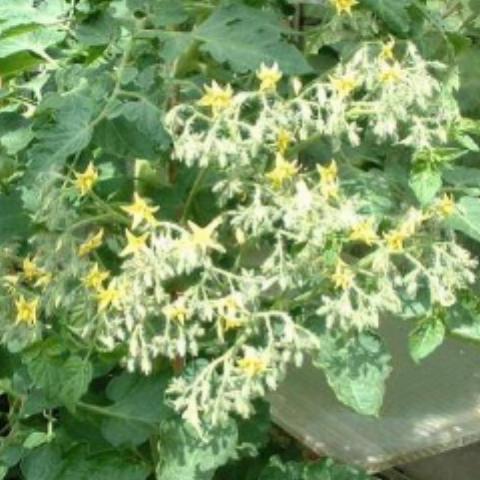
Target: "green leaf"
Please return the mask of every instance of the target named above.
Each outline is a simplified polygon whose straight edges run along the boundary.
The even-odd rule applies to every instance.
[[[33,432],[28,435],[28,436],[23,443],[23,446],[27,449],[33,449],[39,447],[39,446],[49,442],[51,438],[47,433],[43,432]]]
[[[453,306],[447,310],[445,319],[447,328],[452,334],[469,340],[480,341],[480,302],[474,294],[470,294],[470,298],[458,302]]]
[[[461,198],[457,204],[457,213],[447,222],[452,228],[461,232],[480,243],[480,199],[478,198],[465,196]]]
[[[236,426],[233,421],[223,427],[219,427],[208,432],[208,439],[200,439],[196,434],[189,431],[182,420],[176,419],[165,423],[162,427],[160,445],[161,459],[157,469],[157,480],[211,480],[216,469],[227,462],[235,453],[238,435]]]
[[[30,221],[23,208],[20,194],[16,193],[9,195],[0,195],[0,244],[4,242],[9,241],[14,238],[27,235],[31,227]]]
[[[449,168],[443,172],[443,176],[446,181],[451,184],[456,185],[463,186],[480,187],[480,169],[476,168],[467,167],[459,166],[454,166]]]
[[[11,112],[5,112],[0,114],[0,143],[8,155],[14,155],[25,148],[33,139],[34,135],[31,129],[31,122],[23,116],[17,113]]]
[[[0,58],[4,58],[25,51],[31,52],[43,57],[46,49],[62,41],[65,37],[65,32],[53,30],[52,28],[43,27],[32,31],[27,31],[1,39],[0,40]]]
[[[361,5],[366,7],[378,16],[392,32],[403,36],[407,34],[410,29],[410,18],[408,14],[408,8],[411,4],[411,0],[361,0]]]
[[[265,467],[258,480],[368,480],[372,478],[367,474],[355,468],[339,464],[330,459],[310,463],[290,462],[282,462],[279,457],[275,456],[269,459],[269,464]]]
[[[120,451],[102,453],[94,455],[89,455],[87,448],[78,447],[67,455],[63,463],[60,474],[48,480],[145,480],[149,474],[149,470],[146,466],[131,459],[127,453]]]
[[[262,62],[269,64],[278,63],[281,70],[287,74],[304,74],[313,71],[299,50],[282,39],[282,28],[279,20],[272,12],[256,9],[235,3],[218,7],[209,18],[190,33],[184,34],[165,34],[167,52],[171,55],[177,55],[186,50],[195,40],[201,42],[201,50],[211,55],[217,62],[229,64],[233,70],[240,72],[257,69]]]
[[[124,444],[137,445],[142,443],[157,429],[160,422],[171,414],[171,410],[166,406],[163,400],[166,387],[169,379],[164,375],[151,375],[147,377],[135,374],[124,373],[110,382],[107,388],[107,397],[114,402],[111,406],[104,407],[105,412],[115,418],[107,418],[102,421],[101,429],[104,436],[112,445],[117,446]]]
[[[380,338],[372,333],[363,332],[356,334],[339,334],[327,333],[321,336],[321,348],[318,357],[314,359],[315,365],[323,369],[328,382],[339,400],[359,413],[367,415],[378,415],[383,402],[385,387],[385,382],[391,372],[390,357]]]
[[[48,444],[32,451],[29,455],[25,457],[21,464],[21,470],[26,480],[55,480],[62,466],[61,461],[61,455],[59,447],[53,444]]]
[[[438,347],[442,344],[445,336],[445,326],[442,320],[436,317],[432,317],[419,323],[410,334],[409,339],[409,349],[411,356],[416,363],[428,356]]]
[[[92,134],[92,120],[95,109],[93,102],[90,98],[79,94],[74,93],[63,96],[53,96],[41,107],[43,112],[54,116],[54,121],[46,123],[43,117],[36,124],[35,136],[38,140],[37,144],[32,147],[29,152],[29,157],[31,161],[29,175],[31,177],[54,166],[62,165],[69,156],[82,151],[90,142]]]
[[[305,465],[302,480],[374,480],[364,472],[356,468],[350,466],[338,464],[331,459],[326,460]]]
[[[136,102],[127,102],[118,106],[107,119],[100,123],[95,132],[94,141],[97,145],[101,146],[105,152],[120,157],[151,159],[157,158],[159,152],[169,145],[170,141],[161,121],[160,112],[157,108],[143,100]]]
[[[33,347],[25,354],[24,359],[27,365],[28,372],[34,384],[38,387],[43,389],[47,398],[57,400],[70,409],[74,408],[76,404],[87,390],[92,377],[92,368],[91,363],[76,356],[65,357],[60,346],[54,341],[49,340],[37,345]]]
[[[427,206],[435,197],[442,185],[442,176],[440,171],[427,168],[428,169],[413,173],[409,183],[418,200],[422,206]]]
[[[0,4],[0,33],[3,33],[15,27],[32,24],[50,25],[54,24],[58,19],[62,17],[66,9],[66,3],[62,0],[52,0],[37,2],[32,2],[32,0],[2,0]]]
[[[280,458],[276,456],[270,458],[269,463],[263,470],[258,480],[303,480],[304,467],[301,463],[295,462],[282,462]]]

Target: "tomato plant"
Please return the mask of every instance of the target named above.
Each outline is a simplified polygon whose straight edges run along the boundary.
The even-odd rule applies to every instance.
[[[360,471],[328,461],[306,462],[298,445],[285,449],[272,432],[265,395],[283,381],[287,369],[310,359],[322,370],[339,400],[360,414],[379,415],[392,362],[377,327],[387,318],[411,323],[410,352],[418,362],[434,351],[448,334],[479,341],[480,307],[476,294],[480,232],[480,201],[478,72],[480,4],[475,0],[338,0],[299,2],[280,0],[3,0],[0,6],[0,260],[2,435],[0,446],[0,477],[42,480],[121,479],[287,479],[368,478]]]

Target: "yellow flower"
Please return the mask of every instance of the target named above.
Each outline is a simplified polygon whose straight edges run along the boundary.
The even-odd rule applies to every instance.
[[[209,249],[216,250],[220,252],[225,252],[224,248],[214,239],[214,234],[216,229],[220,224],[222,220],[218,217],[212,221],[205,227],[201,227],[190,221],[187,222],[191,232],[188,239],[181,242],[189,246],[200,249],[203,254]]]
[[[268,179],[276,189],[282,187],[285,182],[295,177],[299,170],[296,162],[289,162],[279,153],[276,158],[275,165],[274,169],[266,174],[267,179]]]
[[[282,72],[280,71],[277,63],[273,63],[272,67],[268,67],[263,63],[262,63],[259,70],[256,73],[257,77],[261,82],[259,89],[263,92],[268,91],[275,91],[278,83],[282,77]]]
[[[180,298],[173,303],[164,307],[162,311],[167,319],[175,322],[183,326],[186,320],[189,315],[189,311],[185,304],[185,302]]]
[[[284,129],[280,129],[277,135],[276,146],[276,148],[279,154],[282,155],[286,152],[293,140],[293,136],[286,130]]]
[[[88,273],[83,277],[82,282],[85,287],[95,290],[100,291],[103,286],[103,282],[110,276],[109,272],[100,270],[99,265],[95,263]]]
[[[394,83],[400,81],[404,77],[404,72],[402,68],[398,62],[396,62],[392,65],[386,64],[382,66],[380,71],[379,78],[380,82],[385,84]]]
[[[456,205],[455,200],[452,195],[444,194],[440,200],[439,200],[435,206],[435,211],[442,217],[448,217],[454,214],[456,210]]]
[[[333,159],[328,167],[317,166],[317,170],[320,176],[320,186],[322,194],[326,197],[333,197],[337,196],[338,192],[338,168],[336,163]]]
[[[223,321],[225,330],[235,329],[243,326],[246,322],[245,313],[245,309],[240,298],[233,294],[219,300],[218,307],[219,312],[221,321]]]
[[[145,199],[141,198],[136,192],[134,195],[134,201],[131,205],[121,208],[132,217],[132,229],[137,228],[143,221],[150,225],[155,225],[157,222],[153,214],[159,210],[159,207],[150,207]]]
[[[96,233],[88,237],[86,241],[79,246],[78,254],[81,257],[85,256],[92,252],[101,246],[103,241],[104,231],[102,228]]]
[[[351,270],[343,261],[339,260],[336,265],[335,272],[332,274],[331,278],[336,288],[345,290],[351,287],[353,283],[355,276]]]
[[[51,282],[53,278],[53,276],[51,273],[47,272],[46,273],[42,273],[41,275],[38,279],[35,284],[36,287],[44,287],[48,286]]]
[[[393,50],[395,46],[395,41],[392,37],[391,40],[388,42],[382,45],[382,48],[379,56],[381,60],[390,61],[394,61],[395,59],[394,52]]]
[[[399,252],[403,250],[405,240],[409,237],[408,232],[401,228],[400,229],[392,230],[384,235],[388,249],[393,252]]]
[[[360,241],[370,246],[378,239],[374,226],[374,220],[375,219],[371,218],[360,222],[353,226],[352,230],[350,234],[349,239],[353,241]]]
[[[146,244],[148,240],[149,236],[148,232],[143,234],[139,236],[135,236],[130,230],[126,229],[126,233],[127,245],[120,253],[122,257],[130,255],[135,255],[146,248]]]
[[[340,77],[330,77],[330,81],[332,85],[335,90],[341,97],[345,97],[349,95],[357,86],[358,82],[356,78],[352,75],[347,74]]]
[[[39,268],[34,260],[30,258],[25,258],[22,265],[24,276],[26,280],[31,281],[37,280],[42,274],[43,273],[41,269]]]
[[[82,173],[74,172],[76,179],[74,183],[76,188],[80,191],[80,196],[83,196],[90,192],[93,188],[98,179],[98,171],[94,166],[92,162],[90,162],[86,170]]]
[[[96,297],[98,304],[98,309],[100,312],[104,311],[112,306],[115,307],[125,294],[125,292],[116,287],[110,284],[108,288],[101,288],[98,292]]]
[[[347,14],[351,15],[351,10],[354,6],[358,4],[358,0],[331,0],[331,1],[335,7],[337,12],[337,14],[347,13]]]
[[[224,88],[220,87],[216,81],[212,81],[212,83],[210,87],[206,85],[204,86],[205,92],[204,96],[198,102],[200,106],[209,107],[211,108],[214,115],[227,108],[232,105],[233,92],[232,88],[229,84]]]
[[[239,360],[238,360],[237,364],[241,371],[249,377],[255,377],[261,374],[267,370],[268,364],[265,358],[261,355],[257,353],[252,351],[252,352],[247,353],[245,357]]]
[[[38,297],[28,302],[23,296],[19,296],[21,297],[15,301],[16,309],[17,310],[16,323],[24,323],[30,326],[36,325],[37,319],[37,309],[39,301]]]

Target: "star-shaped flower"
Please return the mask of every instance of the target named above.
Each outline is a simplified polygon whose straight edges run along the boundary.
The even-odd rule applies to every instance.
[[[96,262],[88,273],[83,277],[82,282],[85,286],[85,287],[89,288],[93,290],[100,291],[103,286],[103,282],[110,276],[109,272],[101,270]]]
[[[134,201],[131,205],[121,208],[132,217],[132,229],[134,229],[144,222],[151,226],[155,225],[158,222],[155,218],[154,213],[158,211],[160,207],[150,207],[146,200],[141,197],[138,193],[134,193]]]
[[[201,227],[190,221],[187,222],[191,232],[186,240],[184,240],[187,245],[197,248],[203,253],[206,253],[210,249],[222,252],[226,250],[215,239],[215,231],[222,221],[220,216],[212,221],[206,227]]]
[[[17,309],[16,323],[24,323],[30,326],[36,325],[37,319],[37,311],[39,300],[38,298],[28,301],[21,295],[18,300],[15,301],[16,311]]]
[[[102,228],[96,233],[88,237],[86,241],[82,243],[79,247],[78,253],[80,257],[82,257],[87,255],[101,246],[103,241],[104,231]]]
[[[111,284],[106,288],[102,288],[97,292],[98,311],[102,312],[108,309],[112,306],[117,306],[117,305],[124,295],[125,292],[119,288]]]
[[[84,196],[92,190],[98,179],[98,171],[94,166],[92,162],[90,162],[86,170],[82,173],[74,172],[76,179],[74,183],[76,188],[79,190],[80,196]]]
[[[346,290],[352,286],[355,276],[351,269],[342,261],[340,260],[337,264],[334,272],[331,277],[331,281],[332,280],[336,288]]]
[[[377,234],[374,227],[374,218],[369,218],[358,223],[354,225],[350,234],[349,238],[353,241],[357,241],[362,242],[369,246],[373,245],[373,244],[378,238]]]
[[[228,85],[223,89],[216,81],[212,81],[211,86],[204,85],[205,92],[204,96],[198,101],[198,105],[211,108],[214,115],[227,108],[232,104],[233,94],[232,86]]]
[[[126,234],[127,244],[120,254],[120,256],[124,257],[130,255],[135,255],[137,254],[146,248],[146,244],[148,240],[149,236],[148,232],[138,236],[134,235],[130,230],[126,229],[125,234]]]
[[[261,92],[270,91],[275,91],[278,83],[281,79],[283,75],[282,74],[277,63],[274,63],[271,67],[267,67],[263,62],[256,74],[261,83],[259,88]]]
[[[293,178],[298,174],[299,169],[296,162],[290,162],[285,159],[282,155],[278,154],[276,158],[275,165],[274,169],[267,173],[266,174],[267,179],[271,182],[274,188],[278,188],[282,187],[284,183]]]
[[[340,97],[347,97],[358,85],[358,81],[356,77],[351,74],[346,74],[339,77],[330,77],[331,84]]]
[[[352,8],[358,4],[358,0],[331,0],[336,9],[338,15],[339,14],[346,13],[350,15],[351,15],[352,11],[351,13]]]

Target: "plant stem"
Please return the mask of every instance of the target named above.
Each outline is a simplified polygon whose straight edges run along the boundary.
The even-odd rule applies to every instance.
[[[208,168],[203,168],[205,169],[200,170],[186,200],[180,222],[184,224],[188,217],[194,198],[198,191],[206,175]]]

